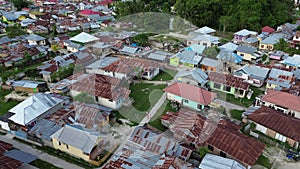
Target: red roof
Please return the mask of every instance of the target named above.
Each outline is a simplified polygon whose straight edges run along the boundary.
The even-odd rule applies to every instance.
[[[0,154],[0,169],[16,169],[22,166],[22,162],[6,156]]]
[[[99,14],[101,13],[91,10],[83,10],[79,13],[82,15],[92,15]]]
[[[224,84],[222,85],[233,87],[239,89],[246,90],[246,92],[249,88],[250,84],[245,82],[244,83],[244,79],[230,75],[214,72],[210,72],[208,75],[210,81],[214,82],[215,83]]]
[[[4,142],[0,140],[0,154],[3,154],[4,152],[9,150],[13,148],[13,145],[9,143]]]
[[[297,119],[290,116],[281,112],[280,112],[268,107],[262,106],[262,107],[254,112],[248,116],[248,120],[249,119],[255,122],[275,131],[287,137],[291,138],[295,140],[300,140],[300,119]]]
[[[261,100],[272,103],[276,105],[280,106],[296,111],[300,112],[300,97],[292,94],[281,91],[277,91],[275,90],[269,89],[266,95],[262,96]],[[283,98],[285,99],[282,99]]]
[[[185,83],[179,82],[178,82],[171,85],[164,89],[165,92],[170,93],[175,95],[180,96],[186,99],[188,99],[192,101],[194,101],[203,105],[208,105],[217,95],[214,93],[206,90],[202,88],[191,85]]]
[[[103,0],[99,2],[97,2],[97,4],[102,5],[108,5],[113,3],[113,0]]]
[[[262,32],[266,32],[270,34],[276,31],[275,30],[275,29],[272,28],[268,26],[266,26],[262,28]]]

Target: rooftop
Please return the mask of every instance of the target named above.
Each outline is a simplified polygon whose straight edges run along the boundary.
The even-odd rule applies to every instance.
[[[245,167],[236,161],[228,158],[226,158],[219,156],[211,154],[206,154],[201,163],[199,167],[201,169],[215,169],[219,168],[226,169],[246,169]]]
[[[209,80],[215,83],[218,83],[223,84],[227,86],[230,86],[235,88],[244,90],[248,90],[250,85],[248,83],[244,82],[244,79],[237,77],[235,77],[231,75],[223,74],[215,72],[211,72],[208,74]]]

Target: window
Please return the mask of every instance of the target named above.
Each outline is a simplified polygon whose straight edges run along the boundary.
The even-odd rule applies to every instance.
[[[222,151],[220,151],[220,156],[226,158],[226,153],[225,153]]]
[[[66,148],[69,149],[68,145],[66,143]]]
[[[214,83],[214,88],[219,89],[221,88],[221,85],[217,83]]]
[[[61,146],[61,142],[58,141],[59,146]]]
[[[230,92],[231,87],[229,86],[224,86],[223,89],[225,91]]]
[[[99,102],[99,100],[97,96],[95,96],[96,103],[97,102]]]
[[[208,150],[213,151],[214,149],[214,147],[210,145],[208,145]]]
[[[198,109],[202,109],[202,105],[200,104],[198,104],[197,107]]]
[[[183,99],[184,104],[185,103],[189,103],[189,100],[185,99]]]
[[[240,56],[244,56],[244,54],[242,53],[240,53]]]
[[[264,48],[264,45],[261,45],[261,48]]]
[[[203,43],[203,46],[207,46],[208,44],[207,43]]]

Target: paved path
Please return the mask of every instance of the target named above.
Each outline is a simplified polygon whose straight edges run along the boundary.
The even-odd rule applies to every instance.
[[[226,110],[236,109],[239,110],[246,110],[246,107],[243,107],[229,102],[223,101],[225,100],[216,99],[215,102],[220,104],[226,108]]]
[[[40,159],[44,161],[48,162],[58,167],[60,167],[64,169],[83,169],[83,168],[65,161],[63,160],[48,154],[42,151],[35,149],[32,147],[28,145],[24,144],[12,139],[14,137],[10,134],[5,134],[7,135],[0,135],[0,140],[13,144],[14,147],[18,149],[36,156]]]

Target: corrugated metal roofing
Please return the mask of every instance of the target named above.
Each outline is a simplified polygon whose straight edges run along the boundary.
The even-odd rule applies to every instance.
[[[216,168],[225,169],[246,169],[246,168],[236,161],[228,158],[224,158],[216,155],[210,154],[206,154],[201,163],[199,167],[201,169],[218,169]]]

